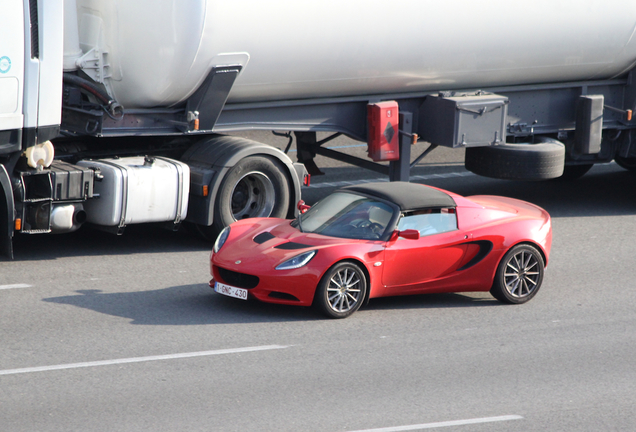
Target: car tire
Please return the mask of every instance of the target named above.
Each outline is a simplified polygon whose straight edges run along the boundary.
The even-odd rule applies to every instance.
[[[544,180],[557,178],[563,175],[565,158],[565,147],[560,141],[538,137],[542,142],[534,144],[521,143],[517,144],[505,144],[483,147],[466,147],[465,162],[466,169],[476,174],[487,177],[512,180]]]
[[[319,283],[315,294],[314,305],[320,312],[330,318],[334,318],[339,319],[348,317],[360,308],[365,299],[368,285],[367,279],[365,273],[358,264],[348,261],[344,261],[336,264],[329,269],[324,275]]]
[[[290,197],[290,189],[289,182],[284,172],[285,168],[278,161],[266,156],[251,156],[239,161],[225,176],[217,193],[214,209],[214,217],[212,226],[197,225],[197,231],[201,236],[210,241],[214,241],[223,228],[236,221],[242,219],[256,217],[266,217],[285,218],[289,209]]]
[[[534,246],[526,244],[522,244],[513,247],[506,253],[500,262],[497,269],[493,285],[490,291],[493,296],[501,302],[511,304],[521,304],[526,302],[533,298],[539,290],[543,280],[545,263],[541,254]]]

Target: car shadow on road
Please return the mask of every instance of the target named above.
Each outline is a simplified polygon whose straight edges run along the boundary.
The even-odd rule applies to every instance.
[[[245,301],[222,296],[215,293],[205,284],[195,284],[145,291],[112,293],[99,290],[77,290],[75,295],[47,298],[42,301],[56,304],[73,306],[103,314],[129,319],[131,324],[138,325],[172,326],[302,321],[312,321],[326,319],[311,308],[285,305],[268,304],[256,301]],[[471,293],[469,294],[434,294],[373,299],[363,310],[371,311],[403,309],[454,308],[492,306],[499,303],[495,301],[485,293]]]
[[[371,300],[364,310],[385,310],[408,309],[432,309],[478,307],[489,307],[501,305],[503,304],[496,300],[487,292],[475,292],[471,293],[452,293],[428,294],[401,296],[377,298]]]
[[[267,304],[254,301],[245,301],[222,296],[213,292],[207,284],[196,284],[144,291],[128,292],[104,292],[100,290],[77,290],[75,295],[47,298],[42,301],[63,305],[68,305],[90,310],[100,313],[129,319],[132,325],[200,325],[269,322],[277,322],[320,319],[320,317],[308,308]]]

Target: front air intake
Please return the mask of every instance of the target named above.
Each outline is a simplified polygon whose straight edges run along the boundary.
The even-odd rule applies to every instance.
[[[253,241],[259,244],[265,243],[267,241],[276,237],[269,232],[263,232],[253,238]]]
[[[240,288],[249,289],[255,288],[259,282],[259,278],[256,276],[241,273],[232,271],[221,267],[217,267],[220,275],[223,281],[229,285]]]

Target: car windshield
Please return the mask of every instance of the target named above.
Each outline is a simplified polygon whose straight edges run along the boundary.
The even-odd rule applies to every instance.
[[[302,217],[302,231],[336,237],[356,239],[376,240],[382,237],[392,219],[394,212],[393,208],[384,202],[354,194],[342,192],[337,192],[328,196],[313,206],[305,213],[298,217]],[[293,226],[298,227],[298,222],[294,221]]]

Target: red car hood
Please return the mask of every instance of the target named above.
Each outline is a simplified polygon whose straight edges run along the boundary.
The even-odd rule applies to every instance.
[[[244,272],[251,273],[260,270],[272,269],[287,260],[308,250],[317,250],[344,244],[350,244],[363,242],[367,243],[370,241],[329,237],[310,233],[303,233],[290,225],[290,220],[267,218],[261,219],[250,219],[232,224],[230,235],[219,252],[213,256],[213,264],[238,271],[242,268]]]

